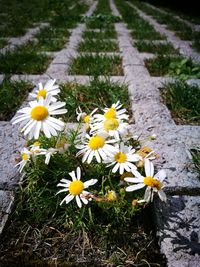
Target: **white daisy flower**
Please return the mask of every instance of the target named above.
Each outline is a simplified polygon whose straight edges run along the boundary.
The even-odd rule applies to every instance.
[[[115,118],[111,118],[100,122],[95,123],[91,125],[91,132],[92,134],[97,133],[100,131],[102,132],[106,132],[108,135],[113,137],[117,140],[118,140],[127,133],[128,125],[128,123],[127,123]]]
[[[155,192],[157,192],[161,200],[166,202],[166,195],[162,189],[164,187],[162,183],[165,178],[166,178],[166,174],[164,170],[160,170],[154,177],[154,167],[152,162],[151,162],[147,159],[144,160],[145,174],[147,176],[143,177],[138,171],[134,170],[133,169],[133,173],[135,176],[134,178],[126,177],[124,180],[131,183],[135,183],[135,185],[131,185],[126,188],[126,191],[131,192],[129,191],[134,191],[142,188],[146,186],[147,187],[145,192],[144,199],[147,202],[153,201],[153,196]]]
[[[104,114],[95,114],[94,116],[95,122],[104,122],[106,120],[111,119],[124,120],[128,120],[129,116],[126,114],[125,113],[127,112],[126,109],[120,109],[122,106],[119,101],[117,103],[113,104],[112,105],[110,108],[105,108],[104,110]]]
[[[21,152],[20,151],[21,157],[22,160],[14,166],[16,167],[19,166],[19,172],[22,172],[23,168],[24,168],[28,161],[30,161],[31,154],[32,154],[27,148],[23,148]]]
[[[35,141],[31,146],[30,144],[30,151],[32,154],[33,155],[37,156],[38,155],[42,155],[40,154],[45,153],[46,149],[44,149],[40,148],[40,144],[41,145],[39,141]]]
[[[34,93],[30,93],[30,97],[31,96],[35,99],[36,97],[39,101],[39,97],[47,98],[46,97],[48,93],[49,95],[49,92],[52,96],[51,100],[52,102],[56,102],[58,100],[53,96],[56,96],[59,92],[60,94],[60,90],[58,85],[55,85],[56,79],[50,79],[43,87],[42,83],[39,83],[38,86],[39,87]]]
[[[42,154],[45,155],[45,164],[47,164],[48,165],[50,161],[51,156],[57,153],[58,151],[58,150],[54,148],[51,148],[47,149],[45,153]]]
[[[67,204],[72,200],[75,198],[78,206],[80,209],[82,206],[82,201],[84,204],[88,204],[88,201],[87,196],[91,195],[92,194],[84,189],[86,189],[90,186],[94,185],[98,180],[96,179],[91,179],[85,182],[83,182],[80,180],[81,176],[81,171],[80,167],[77,167],[76,171],[76,175],[74,170],[68,174],[71,176],[72,180],[72,181],[66,179],[62,179],[58,185],[56,186],[64,187],[64,189],[62,189],[56,194],[63,192],[68,192],[69,190],[69,194],[61,201],[60,205],[64,204],[62,203],[65,202]]]
[[[28,107],[23,108],[16,113],[21,113],[22,114],[17,116],[12,119],[12,123],[15,124],[20,122],[22,127],[21,132],[24,132],[25,137],[27,134],[30,140],[31,139],[33,138],[38,139],[39,135],[40,135],[40,131],[44,132],[45,136],[49,138],[52,136],[57,136],[57,131],[61,131],[64,127],[64,122],[63,122],[58,119],[52,117],[52,115],[58,115],[66,113],[68,111],[65,109],[59,109],[64,106],[65,106],[65,102],[60,102],[52,103],[50,94],[49,93],[45,99],[41,97],[40,96],[38,102],[37,100],[29,102],[29,107]]]
[[[95,157],[98,163],[99,163],[107,158],[107,156],[112,156],[114,152],[115,154],[116,148],[112,145],[110,144],[116,143],[116,140],[112,139],[113,140],[106,140],[106,137],[102,134],[90,136],[87,133],[86,136],[86,140],[83,145],[77,145],[77,149],[82,149],[77,153],[77,157],[78,156],[83,154],[82,162],[88,161],[86,162],[89,164],[90,164],[93,158],[94,157]]]
[[[107,166],[114,166],[111,172],[116,173],[119,169],[119,173],[122,175],[124,172],[124,171],[128,172],[132,172],[132,171],[137,169],[137,167],[131,162],[136,162],[140,160],[142,158],[137,154],[135,153],[135,149],[134,149],[130,146],[126,146],[122,143],[121,142],[119,146],[118,144],[118,148],[116,152],[113,156],[107,160],[113,162]]]
[[[86,123],[90,124],[93,118],[93,114],[97,111],[98,108],[96,108],[89,114],[86,113],[82,111],[80,107],[79,106],[76,110],[77,118],[78,123],[80,121],[82,121]]]

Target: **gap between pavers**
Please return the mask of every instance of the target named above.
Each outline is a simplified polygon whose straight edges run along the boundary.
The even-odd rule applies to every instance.
[[[163,203],[157,198],[154,204],[155,220],[156,226],[162,253],[166,255],[168,267],[195,267],[199,266],[200,258],[199,239],[200,241],[200,231],[199,208],[200,180],[197,173],[193,168],[192,160],[188,155],[188,150],[192,148],[196,145],[200,145],[200,126],[189,126],[176,125],[171,117],[170,113],[166,106],[161,103],[160,93],[158,88],[164,81],[172,81],[175,79],[168,77],[151,77],[143,65],[142,67],[140,54],[134,47],[131,47],[131,39],[128,31],[123,31],[127,26],[123,23],[117,23],[115,26],[118,36],[119,44],[125,66],[124,70],[129,86],[129,91],[132,104],[133,115],[135,119],[135,125],[131,127],[133,135],[139,135],[143,141],[153,134],[157,134],[157,139],[153,141],[148,141],[144,144],[150,147],[161,156],[157,160],[156,165],[159,169],[164,168],[167,173],[167,178],[165,182],[166,192],[169,193],[167,203]],[[113,10],[113,14],[116,14],[114,7],[114,1],[110,0],[111,7]],[[135,63],[139,62],[141,66],[137,67],[131,65],[131,61]],[[179,203],[176,198],[181,199],[182,210],[178,208]],[[129,58],[125,56],[128,49],[131,54]],[[181,227],[179,225],[190,225],[187,227]],[[175,205],[170,204],[175,200]],[[179,218],[174,220],[171,217]],[[194,235],[195,241],[193,239]]]
[[[173,17],[182,22],[186,24],[192,28],[192,29],[196,31],[200,31],[200,25],[192,23],[185,19],[184,19],[177,15],[174,15],[172,14]],[[146,5],[155,10],[157,10],[163,13],[164,14],[168,14],[170,13],[160,8],[154,6],[149,3],[146,3]]]
[[[131,3],[129,2],[127,2],[128,5],[137,11],[139,15],[151,24],[155,29],[157,31],[166,36],[168,41],[174,45],[174,47],[179,49],[181,54],[185,56],[190,58],[197,63],[200,63],[200,54],[190,47],[190,46],[187,41],[179,40],[181,39],[177,37],[174,32],[166,29],[165,26],[164,26],[160,24],[154,19],[150,16],[145,13]]]
[[[20,46],[27,43],[29,41],[31,41],[34,36],[42,29],[49,26],[49,23],[40,23],[38,27],[28,29],[27,33],[24,36],[20,37],[13,37],[8,39],[9,44],[4,47],[5,48],[0,49],[0,53],[3,54],[4,54],[8,51],[12,51],[16,49],[16,47]]]

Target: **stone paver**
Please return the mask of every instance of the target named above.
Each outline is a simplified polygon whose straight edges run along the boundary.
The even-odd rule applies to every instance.
[[[168,41],[171,43],[173,43],[174,47],[179,49],[181,54],[182,54],[187,57],[191,58],[198,63],[200,63],[200,54],[190,47],[190,43],[186,41],[180,40],[181,39],[177,37],[174,32],[167,29],[166,28],[165,26],[158,23],[150,16],[143,12],[135,6],[132,3],[128,2],[129,5],[137,11],[139,15],[149,22],[153,27],[154,25],[155,30],[166,36]]]
[[[162,81],[173,81],[173,78],[159,77],[160,78],[151,77],[144,65],[144,58],[132,45],[131,38],[124,23],[115,24],[118,35],[119,46],[122,53],[124,70],[125,75],[128,82],[129,92],[132,104],[132,108],[135,124],[132,128],[132,132],[140,136],[142,140],[147,140],[149,135],[156,134],[158,139],[152,141],[148,141],[144,144],[150,147],[161,156],[156,162],[156,167],[165,169],[167,173],[167,178],[165,183],[168,200],[167,204],[159,202],[158,198],[154,205],[154,209],[159,240],[161,246],[161,250],[165,255],[167,259],[168,267],[174,267],[199,266],[200,256],[199,245],[199,236],[200,222],[199,218],[200,180],[193,167],[192,161],[188,154],[188,150],[200,144],[200,126],[183,126],[175,124],[168,109],[161,101],[160,92],[158,88],[162,86]],[[182,210],[176,209],[177,200],[181,199],[182,206]],[[179,226],[183,224],[187,225],[188,220],[190,225],[189,230]],[[113,7],[115,1],[110,0],[114,15],[117,11]],[[149,17],[140,12],[139,14],[149,21]],[[180,219],[172,220],[173,216]],[[169,39],[174,44],[175,40]],[[160,27],[157,26],[156,31]],[[165,33],[163,30],[159,32]],[[171,205],[174,201],[175,205]]]
[[[199,266],[199,244],[200,230],[199,210],[200,180],[193,168],[192,161],[188,154],[188,150],[200,144],[200,126],[183,126],[175,124],[168,109],[161,101],[159,87],[166,81],[172,81],[175,79],[168,77],[151,77],[147,69],[145,68],[144,59],[155,55],[147,53],[139,53],[134,46],[135,40],[132,39],[125,23],[116,23],[115,26],[124,72],[124,76],[114,76],[110,77],[111,80],[119,83],[127,82],[135,123],[132,127],[132,134],[141,135],[141,139],[147,139],[147,137],[153,134],[157,134],[157,139],[153,141],[148,141],[146,144],[153,148],[160,156],[156,163],[156,167],[165,169],[168,176],[165,182],[168,199],[167,203],[161,203],[156,197],[154,205],[154,209],[156,221],[157,231],[162,252],[167,256],[168,267],[191,266],[195,267]],[[0,168],[3,172],[0,182],[0,201],[3,200],[3,207],[0,216],[1,225],[5,224],[13,202],[12,190],[15,184],[19,181],[19,177],[14,169],[13,165],[17,154],[12,153],[22,147],[24,140],[18,136],[17,128],[11,126],[10,122],[0,122],[0,136],[1,140],[0,152]],[[36,84],[40,81],[44,82],[50,77],[55,78],[60,82],[73,81],[84,84],[89,82],[90,76],[72,75],[68,75],[68,69],[72,59],[78,56],[77,48],[82,39],[82,35],[86,28],[85,24],[78,24],[76,28],[72,29],[68,44],[60,51],[54,54],[54,58],[45,74],[41,75],[13,75],[11,79],[16,80],[20,79],[29,80]],[[185,43],[176,38],[173,33],[166,30],[148,16],[137,9],[139,13],[155,27],[155,29],[165,34],[170,42],[177,46],[184,45],[183,54],[188,55],[194,55],[193,50],[184,50],[188,47],[188,43]],[[121,16],[113,0],[109,0],[113,15]],[[96,8],[96,2],[90,1],[91,7],[85,15],[90,16]],[[2,226],[0,226],[0,231],[2,231]],[[25,101],[22,106],[27,102]]]
[[[194,30],[196,31],[200,31],[200,25],[196,24],[190,22],[185,19],[182,18],[177,15],[174,15],[173,17],[182,22],[186,24]],[[163,13],[164,14],[168,14],[170,13],[160,8],[154,6],[148,3],[145,4],[155,10],[159,10],[158,11]]]

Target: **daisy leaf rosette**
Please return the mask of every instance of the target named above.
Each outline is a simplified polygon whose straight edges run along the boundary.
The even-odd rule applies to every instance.
[[[77,167],[76,172],[75,174],[75,171],[70,172],[69,175],[71,176],[72,180],[73,181],[71,181],[67,179],[61,179],[60,183],[56,186],[60,187],[64,187],[65,188],[57,192],[57,194],[65,192],[69,192],[69,194],[61,201],[60,205],[61,205],[65,202],[67,204],[75,198],[77,204],[80,209],[82,207],[82,203],[86,205],[87,205],[90,198],[91,193],[86,190],[88,187],[93,185],[99,180],[95,179],[91,179],[87,181],[84,182],[80,180],[81,178],[81,171],[80,167]]]
[[[116,149],[114,145],[117,141],[114,139],[108,139],[106,135],[100,132],[97,136],[96,134],[91,136],[87,134],[85,135],[85,139],[83,140],[83,144],[76,145],[76,148],[81,150],[76,155],[77,157],[81,155],[82,156],[82,160],[83,164],[86,160],[89,165],[95,156],[97,162],[100,163],[104,160],[106,160],[107,156],[112,156],[116,151]]]
[[[31,101],[29,102],[29,106],[21,109],[17,111],[17,115],[12,120],[12,124],[20,123],[21,131],[26,136],[30,139],[34,138],[37,139],[39,138],[40,132],[43,132],[48,139],[52,136],[57,136],[57,131],[62,131],[65,125],[62,121],[53,117],[55,115],[59,115],[64,114],[68,111],[65,109],[60,109],[65,106],[65,102],[58,102],[52,103],[52,97],[49,93],[46,98],[40,97],[39,96],[39,100]]]
[[[39,99],[39,97],[41,97],[46,98],[47,94],[51,94],[52,96],[51,100],[52,102],[56,102],[57,100],[55,96],[59,94],[57,93],[61,93],[60,92],[59,86],[55,84],[56,80],[57,79],[50,79],[43,87],[42,83],[40,83],[38,84],[38,88],[34,93],[30,93],[30,96],[34,98],[35,99]]]
[[[160,170],[157,174],[154,175],[154,166],[152,162],[148,159],[144,159],[144,161],[145,177],[141,175],[138,171],[134,170],[131,172],[136,176],[133,178],[128,177],[124,178],[125,181],[130,183],[134,183],[134,185],[131,185],[126,188],[126,191],[129,192],[137,190],[146,187],[144,198],[144,199],[147,203],[154,200],[153,199],[154,193],[158,193],[158,195],[161,200],[166,202],[166,195],[162,189],[164,188],[163,184],[162,183],[165,178],[166,178],[166,174],[164,170]]]
[[[123,143],[121,143],[117,145],[117,149],[115,153],[105,161],[109,162],[107,163],[111,162],[107,167],[115,166],[112,168],[112,172],[115,173],[119,170],[120,175],[122,175],[125,171],[128,172],[132,172],[132,171],[137,169],[137,167],[132,163],[134,162],[138,162],[141,158],[142,157],[135,153],[135,148],[134,150],[131,146],[127,146]]]

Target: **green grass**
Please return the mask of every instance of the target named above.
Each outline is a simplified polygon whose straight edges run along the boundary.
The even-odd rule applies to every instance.
[[[0,120],[6,121],[10,120],[23,102],[26,98],[28,94],[28,93],[33,87],[33,85],[29,83],[22,81],[11,81],[7,79],[5,79],[0,85]]]
[[[166,37],[162,35],[158,32],[154,31],[136,30],[131,33],[131,34],[133,38],[133,39],[150,40],[162,40],[166,39]]]
[[[7,40],[3,39],[0,39],[0,49],[1,49],[7,45],[8,44]]]
[[[83,35],[83,38],[96,39],[105,39],[110,38],[115,39],[117,38],[117,34],[116,34],[115,30],[103,30],[99,32],[91,31],[85,31]]]
[[[66,43],[67,40],[64,38],[60,39],[62,38],[55,39],[51,38],[47,39],[41,38],[42,39],[38,39],[38,41],[35,46],[35,48],[39,51],[58,51],[62,49]]]
[[[46,38],[46,39],[50,38],[54,39],[55,38],[62,38],[60,39],[64,38],[69,37],[70,33],[69,32],[66,28],[60,28],[50,27],[46,27],[41,30],[40,31],[39,33],[34,36],[39,39]]]
[[[38,38],[38,41],[34,48],[38,50],[39,51],[57,51],[63,48],[70,34],[68,30],[65,28],[45,27],[47,28],[42,29],[35,37]]]
[[[197,148],[191,149],[190,152],[192,156],[193,161],[195,168],[199,174],[199,178],[200,176],[200,149],[198,146]]]
[[[152,76],[162,76],[166,75],[177,76],[182,79],[193,78],[199,78],[200,76],[200,66],[196,64],[193,63],[191,59],[186,59],[181,56],[176,57],[159,55],[157,57],[150,59],[145,60],[145,65]]]
[[[48,65],[50,62],[50,57],[49,57],[45,55],[41,55],[37,54],[37,50],[35,50],[35,46],[29,43],[29,44],[19,47],[16,50],[12,51],[8,51],[4,54],[0,54],[0,73],[11,74],[39,74],[43,73],[47,69]]]
[[[157,44],[153,42],[146,42],[141,40],[134,43],[134,44],[140,52],[145,52],[159,54],[179,54],[179,51],[173,47],[171,43],[161,44]]]
[[[180,124],[196,124],[200,125],[200,90],[198,86],[194,85],[189,85],[185,82],[181,81],[176,81],[178,82],[165,84],[164,87],[161,92],[165,103],[170,110],[175,121]]]
[[[50,23],[52,27],[61,28],[72,28],[76,26],[77,22],[81,21],[81,15],[87,11],[88,9],[88,7],[86,3],[80,2],[82,3],[77,2],[75,5],[75,7],[69,10],[69,3],[72,4],[72,1],[70,1],[66,7],[60,10],[61,9],[56,10],[56,11],[53,18],[50,22]],[[60,2],[61,4],[60,4],[62,8],[62,6],[62,2]]]
[[[1,21],[4,26],[0,30],[0,35],[4,37],[24,35],[27,29],[28,28],[33,27],[33,23],[43,21],[47,21],[54,16],[56,11],[59,10],[61,13],[67,10],[69,5],[70,1],[66,0],[62,1],[62,5],[58,0],[53,1],[47,0],[39,1],[41,0],[34,0],[30,2],[26,0],[19,1],[15,0],[1,0],[1,9],[7,14],[6,18]],[[6,19],[6,24],[5,22]]]
[[[76,58],[72,61],[69,73],[73,75],[93,75],[91,76],[107,75],[118,76],[123,75],[122,63],[122,59],[118,56],[88,55],[80,55],[80,56]]]
[[[61,100],[66,102],[66,108],[68,109],[68,113],[66,115],[66,121],[69,117],[69,121],[76,122],[76,109],[79,105],[82,110],[88,114],[95,108],[101,109],[103,107],[112,105],[112,103],[116,103],[119,99],[121,103],[124,103],[124,107],[130,111],[130,104],[129,99],[128,90],[126,85],[119,85],[115,83],[110,82],[109,80],[104,82],[105,81],[92,80],[89,85],[81,85],[70,83],[61,85],[61,89],[60,98]]]
[[[85,41],[80,44],[78,50],[84,52],[118,52],[119,50],[117,43],[112,41],[100,39],[85,39]]]

